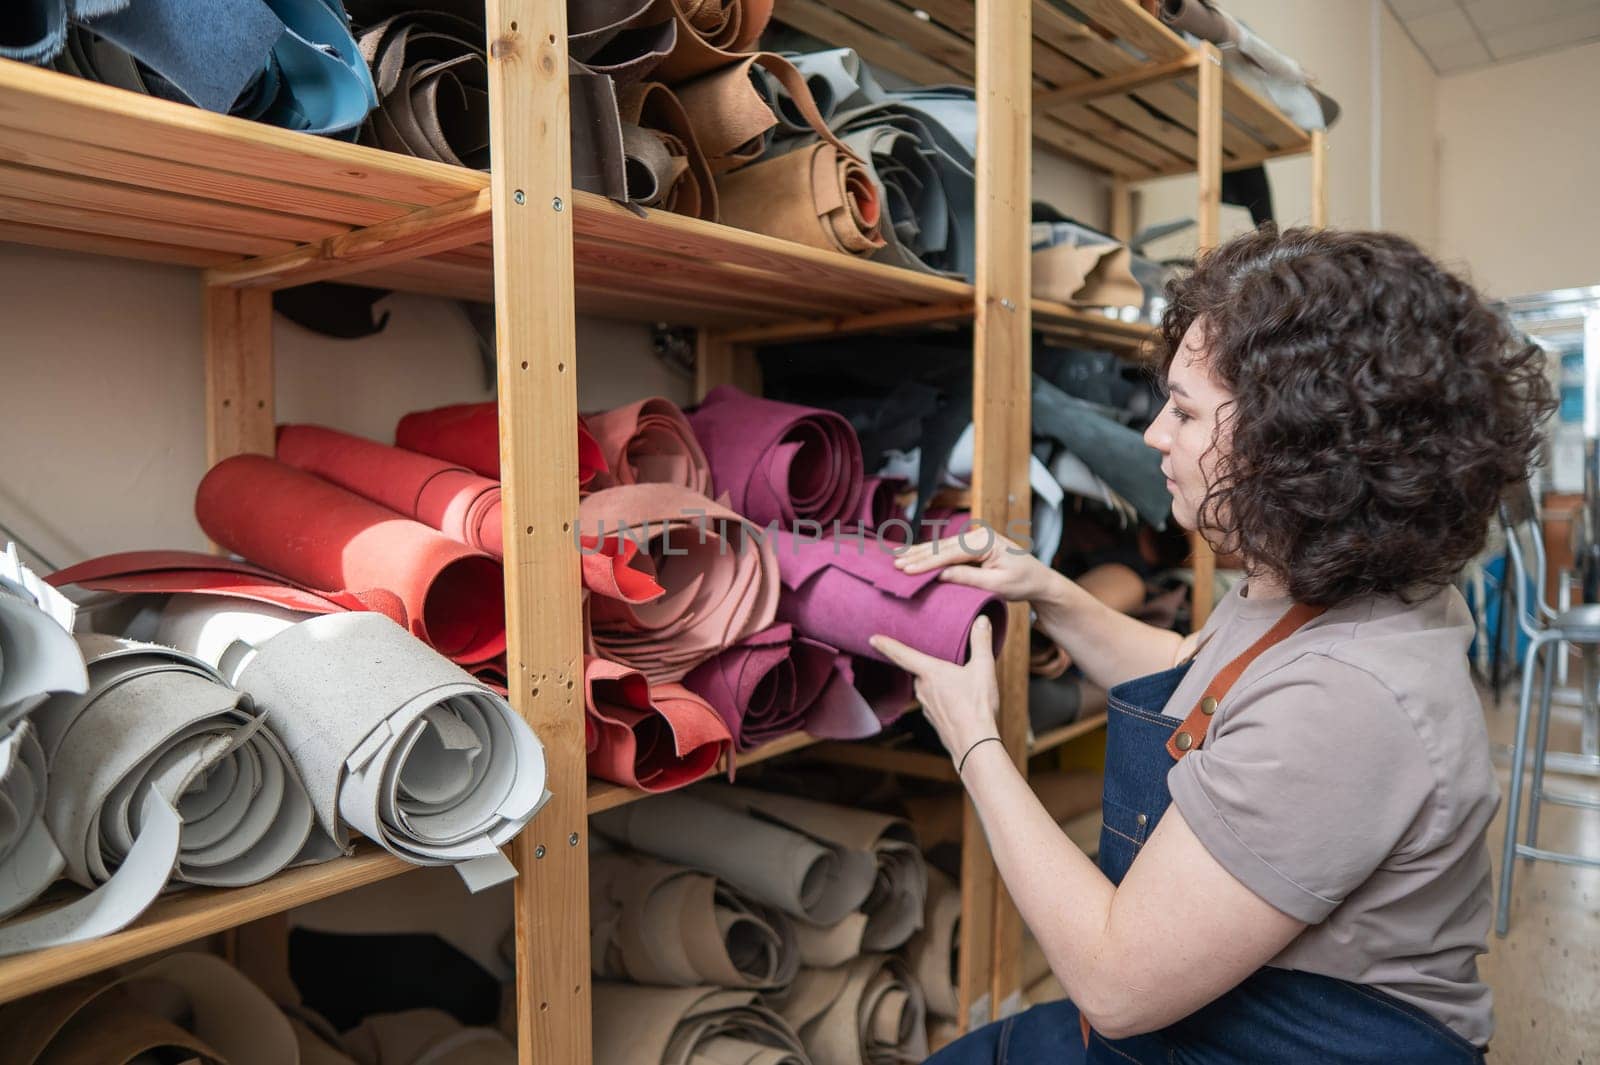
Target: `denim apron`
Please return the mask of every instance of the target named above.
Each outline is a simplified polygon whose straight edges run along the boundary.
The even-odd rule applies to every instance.
[[[1046,1003],[968,1034],[927,1059],[931,1065],[1266,1065],[1481,1065],[1485,1055],[1461,1036],[1430,1015],[1379,990],[1317,974],[1264,966],[1236,987],[1184,1019],[1153,1033],[1111,1041],[1090,1030],[1070,1001]],[[1100,868],[1115,885],[1122,879],[1170,803],[1167,776],[1176,760],[1203,743],[1210,716],[1250,661],[1321,612],[1296,606],[1252,647],[1222,670],[1188,717],[1180,722],[1162,711],[1191,667],[1191,662],[1119,685],[1109,692]]]

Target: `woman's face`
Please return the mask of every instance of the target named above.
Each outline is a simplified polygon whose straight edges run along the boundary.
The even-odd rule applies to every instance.
[[[1173,517],[1184,529],[1196,530],[1199,509],[1215,476],[1218,460],[1228,447],[1229,392],[1211,376],[1209,355],[1203,345],[1203,324],[1198,318],[1188,329],[1167,373],[1168,400],[1143,437],[1148,445],[1160,452],[1168,489],[1173,497]],[[1218,418],[1223,418],[1223,432],[1218,433]]]

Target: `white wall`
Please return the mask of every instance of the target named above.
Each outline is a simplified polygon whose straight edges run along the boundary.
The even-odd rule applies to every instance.
[[[1337,100],[1343,112],[1328,136],[1328,199],[1330,224],[1343,227],[1396,229],[1432,248],[1436,226],[1431,206],[1437,185],[1437,167],[1432,151],[1434,73],[1380,0],[1232,0],[1225,6],[1267,41],[1298,61],[1319,87]],[[1309,224],[1311,203],[1311,165],[1307,154],[1267,163],[1279,226]],[[1197,186],[1192,175],[1141,184],[1140,225],[1195,215]],[[1245,209],[1224,205],[1222,213],[1222,238],[1248,231],[1252,223]],[[1162,244],[1161,254],[1188,254],[1195,248],[1193,231]]]
[[[1592,191],[1600,169],[1600,49],[1600,42],[1440,79],[1438,127],[1440,144],[1440,246],[1444,256],[1465,263],[1477,283],[1495,296],[1508,297],[1554,289],[1600,284],[1600,199]]]
[[[0,431],[0,521],[57,566],[111,551],[161,547],[202,549],[206,543],[191,515],[195,487],[205,470],[199,276],[189,270],[9,246],[0,248],[0,286],[7,319]],[[279,317],[275,319],[278,420],[317,422],[388,441],[399,416],[409,410],[490,398],[472,334],[456,303],[397,295],[382,304],[393,312],[386,331],[372,338],[348,342],[317,336]],[[648,355],[648,335],[643,327],[579,319],[579,406],[595,409],[653,393],[687,402],[689,384]]]

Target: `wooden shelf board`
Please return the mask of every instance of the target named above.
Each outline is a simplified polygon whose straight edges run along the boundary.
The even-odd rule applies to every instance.
[[[653,794],[610,782],[591,779],[588,786],[588,811],[591,815],[649,797]],[[743,768],[779,756],[810,747],[819,741],[801,732],[780,738],[753,750],[736,756],[736,767]],[[707,777],[715,777],[720,770],[713,770]]]
[[[1097,310],[1075,308],[1065,303],[1034,298],[1031,303],[1034,330],[1053,336],[1090,341],[1126,351],[1139,349],[1154,332],[1154,325],[1142,322],[1129,323],[1105,315]]]
[[[292,277],[322,277],[466,299],[492,300],[493,264],[484,198],[489,175],[210,113],[13,62],[0,61],[0,237],[28,243],[212,269],[216,279],[276,287]],[[641,320],[731,326],[856,316],[971,302],[971,285],[654,210],[641,215],[590,193],[574,194],[575,267],[579,308]]]
[[[839,742],[821,743],[807,751],[807,756],[832,764],[883,771],[921,779],[954,783],[959,780],[955,767],[946,754],[916,749],[906,749],[879,744]],[[1104,729],[1107,715],[1101,713],[1036,736],[1028,750],[1029,757],[1053,750],[1077,738]]]
[[[260,884],[238,888],[188,888],[160,898],[129,928],[98,939],[0,959],[0,1002],[11,1001],[91,973],[181,945],[193,940],[417,868],[370,845],[363,845],[354,856],[288,871]]]
[[[1053,750],[1073,740],[1104,728],[1107,722],[1107,716],[1104,712],[1092,716],[1046,732],[1035,736],[1029,751],[1029,755],[1036,755]]]
[[[1031,55],[1036,93],[1043,94],[1034,116],[1034,139],[1095,169],[1132,180],[1195,170],[1197,145],[1197,85],[1192,71],[1197,53],[1184,39],[1129,0],[1086,0],[1076,5],[1094,25],[1086,25],[1044,0],[1033,3],[1034,38]],[[976,13],[970,0],[783,0],[776,10],[777,19],[835,45],[852,47],[867,61],[920,83],[974,82]],[[1234,79],[1225,76],[1223,151],[1230,161],[1306,151],[1310,137],[1270,103]],[[1110,84],[1103,95],[1093,85],[1102,79]]]

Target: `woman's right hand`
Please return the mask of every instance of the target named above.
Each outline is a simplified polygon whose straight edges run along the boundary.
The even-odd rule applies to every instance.
[[[1012,541],[989,529],[975,526],[959,536],[913,545],[895,556],[895,567],[908,574],[917,574],[939,569],[939,579],[982,589],[1011,602],[1037,600],[1048,594],[1056,573]]]

